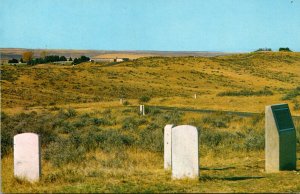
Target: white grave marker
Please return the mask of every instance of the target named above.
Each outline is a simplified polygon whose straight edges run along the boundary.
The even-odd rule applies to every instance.
[[[172,179],[191,178],[196,178],[199,176],[199,172],[198,149],[198,131],[196,127],[188,125],[183,125],[172,128],[172,153],[171,151],[172,157]]]
[[[38,181],[41,175],[41,163],[40,142],[39,135],[38,135],[34,133],[23,133],[14,136],[14,176],[17,177],[26,179],[31,182]]]
[[[171,142],[172,142],[171,136],[171,132],[172,130],[173,124],[169,124],[164,127],[164,169],[171,169],[172,162],[171,157],[172,146]]]
[[[140,114],[145,115],[145,110],[144,105],[140,105]]]

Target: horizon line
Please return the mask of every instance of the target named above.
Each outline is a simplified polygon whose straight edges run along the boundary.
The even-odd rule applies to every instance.
[[[209,51],[201,50],[203,51],[197,50],[199,51],[195,50],[122,50],[124,49],[119,50],[111,49],[113,50],[107,49],[82,49],[64,48],[31,48],[13,47],[0,47],[0,49],[16,49],[33,50],[72,50],[76,51],[80,50],[85,51],[113,51],[130,52],[202,52],[227,53],[243,53],[254,52],[252,51]]]
[[[256,50],[246,51],[209,51],[201,50],[203,51],[197,50],[199,51],[193,50],[122,50],[124,49],[119,50],[111,49],[113,50],[105,49],[82,49],[64,48],[31,48],[13,47],[0,47],[0,49],[15,49],[34,50],[58,50],[83,51],[102,51],[121,52],[183,52],[190,53],[188,52],[203,53],[243,53],[248,53],[257,51],[257,48]],[[267,52],[279,52],[279,48],[278,50],[273,50]],[[300,51],[294,50],[291,51],[294,52],[300,52]],[[286,48],[286,47],[278,47],[281,48]]]

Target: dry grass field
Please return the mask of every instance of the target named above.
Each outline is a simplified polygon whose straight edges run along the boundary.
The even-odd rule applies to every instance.
[[[150,57],[155,55],[151,54],[148,54],[144,53],[138,54],[140,53],[111,53],[107,54],[102,54],[92,57],[95,58],[124,58],[135,59],[143,57]]]
[[[105,64],[86,63],[75,66],[64,66],[45,64],[30,67],[26,66],[2,66],[2,109],[22,107],[28,109],[38,106],[61,105],[73,103],[92,103],[112,101],[118,101],[121,97],[127,99],[130,104],[137,105],[135,100],[143,96],[151,97],[149,104],[153,105],[170,106],[170,105],[194,108],[254,112],[262,112],[265,105],[285,102],[289,103],[294,115],[300,115],[297,105],[300,99],[299,93],[300,73],[300,53],[252,53],[246,54],[207,58],[201,57],[157,57],[141,58],[128,62]],[[193,95],[197,94],[196,100]]]
[[[3,192],[217,192],[300,192],[300,73],[300,53],[280,52],[259,52],[253,53],[213,57],[143,57],[131,61],[118,63],[86,63],[73,66],[46,64],[31,66],[1,66],[1,110],[2,180]],[[292,113],[297,131],[297,170],[277,173],[264,173],[264,106],[276,103],[288,103]],[[200,176],[198,180],[172,180],[170,172],[163,169],[163,127],[169,123],[195,125],[199,130]],[[37,183],[32,184],[13,177],[12,136],[22,132],[35,132],[40,134],[42,138],[42,179]],[[138,104],[146,104],[146,115],[142,116],[138,114]],[[248,116],[233,112],[257,113]],[[200,110],[213,110],[213,113],[205,113]],[[123,104],[120,103],[120,97],[124,99]]]

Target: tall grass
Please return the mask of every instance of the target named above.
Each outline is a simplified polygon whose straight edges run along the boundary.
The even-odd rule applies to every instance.
[[[298,96],[300,96],[300,86],[296,87],[295,89],[291,90],[285,94],[282,98],[282,100],[291,100],[297,97]]]
[[[195,113],[181,112],[177,110],[167,111],[150,107],[146,116],[141,116],[135,107],[123,107],[123,110],[115,109],[107,109],[102,112],[98,111],[86,113],[80,113],[74,110],[65,109],[52,112],[36,113],[36,112],[13,115],[1,114],[2,118],[2,148],[5,152],[2,156],[6,165],[12,163],[12,145],[6,142],[11,142],[14,134],[31,131],[42,134],[42,149],[43,175],[41,181],[33,186],[23,180],[14,179],[12,168],[9,177],[6,169],[4,179],[5,191],[20,191],[21,187],[24,191],[41,192],[51,191],[56,192],[67,192],[126,191],[130,192],[153,189],[152,191],[171,191],[169,187],[156,186],[161,183],[163,185],[170,180],[170,174],[163,172],[163,129],[166,124],[176,123],[176,125],[191,124],[197,127],[199,131],[200,166],[203,168],[200,173],[202,178],[209,175],[221,180],[230,173],[240,176],[242,174],[257,173],[259,167],[255,166],[261,157],[253,153],[261,153],[264,148],[264,115],[257,115],[250,117],[242,117],[220,113]],[[218,170],[220,171],[204,170],[214,165],[225,166],[230,166],[234,165],[233,169],[242,167],[245,171]],[[300,148],[299,134],[300,124],[299,119],[293,119],[298,133],[297,148]],[[175,192],[182,191],[187,191],[187,188],[181,191],[183,182],[174,187],[174,182],[169,182]],[[253,160],[252,164],[256,167],[253,172],[243,168],[249,164],[249,160]],[[43,140],[45,134],[52,136],[48,141]],[[246,155],[247,164],[239,163],[240,158],[245,160]],[[143,182],[140,176],[145,176],[150,181]],[[96,188],[92,185],[99,185],[99,181],[101,186]],[[216,175],[219,171],[222,175]],[[211,183],[208,179],[206,182]]]
[[[2,157],[12,151],[12,140],[14,135],[25,132],[33,132],[41,135],[43,149],[45,150],[45,159],[51,161],[54,165],[59,166],[71,162],[79,162],[84,159],[84,155],[91,151],[99,150],[108,151],[122,148],[135,147],[156,152],[163,152],[163,129],[166,124],[173,124],[177,125],[190,123],[195,125],[199,128],[201,146],[214,147],[223,147],[234,150],[236,149],[249,151],[254,150],[262,150],[264,143],[264,126],[262,120],[262,116],[254,116],[250,119],[244,119],[240,117],[221,113],[208,114],[201,117],[196,121],[184,119],[185,113],[176,110],[172,111],[164,111],[157,108],[149,108],[148,113],[146,117],[139,115],[137,111],[131,111],[127,108],[123,113],[123,119],[113,120],[119,113],[107,109],[101,113],[85,114],[78,114],[75,110],[71,109],[60,110],[56,113],[43,113],[39,114],[32,112],[27,114],[23,113],[17,115],[11,116],[2,113],[2,134],[1,138],[2,142]],[[233,125],[238,124],[239,128],[232,131]]]

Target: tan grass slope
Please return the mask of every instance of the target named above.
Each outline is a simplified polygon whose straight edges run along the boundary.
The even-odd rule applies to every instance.
[[[154,57],[142,58],[127,62],[117,63],[84,63],[74,67],[69,66],[45,64],[34,66],[2,66],[2,86],[1,90],[2,98],[2,109],[21,107],[26,107],[81,103],[90,103],[110,101],[117,101],[121,98],[136,100],[143,96],[151,97],[150,105],[174,106],[207,109],[258,112],[263,111],[265,105],[284,102],[289,103],[294,113],[299,115],[299,92],[297,88],[300,84],[300,53],[274,53],[259,53],[241,54],[208,58],[204,57]],[[197,99],[194,99],[194,94],[197,94]]]

